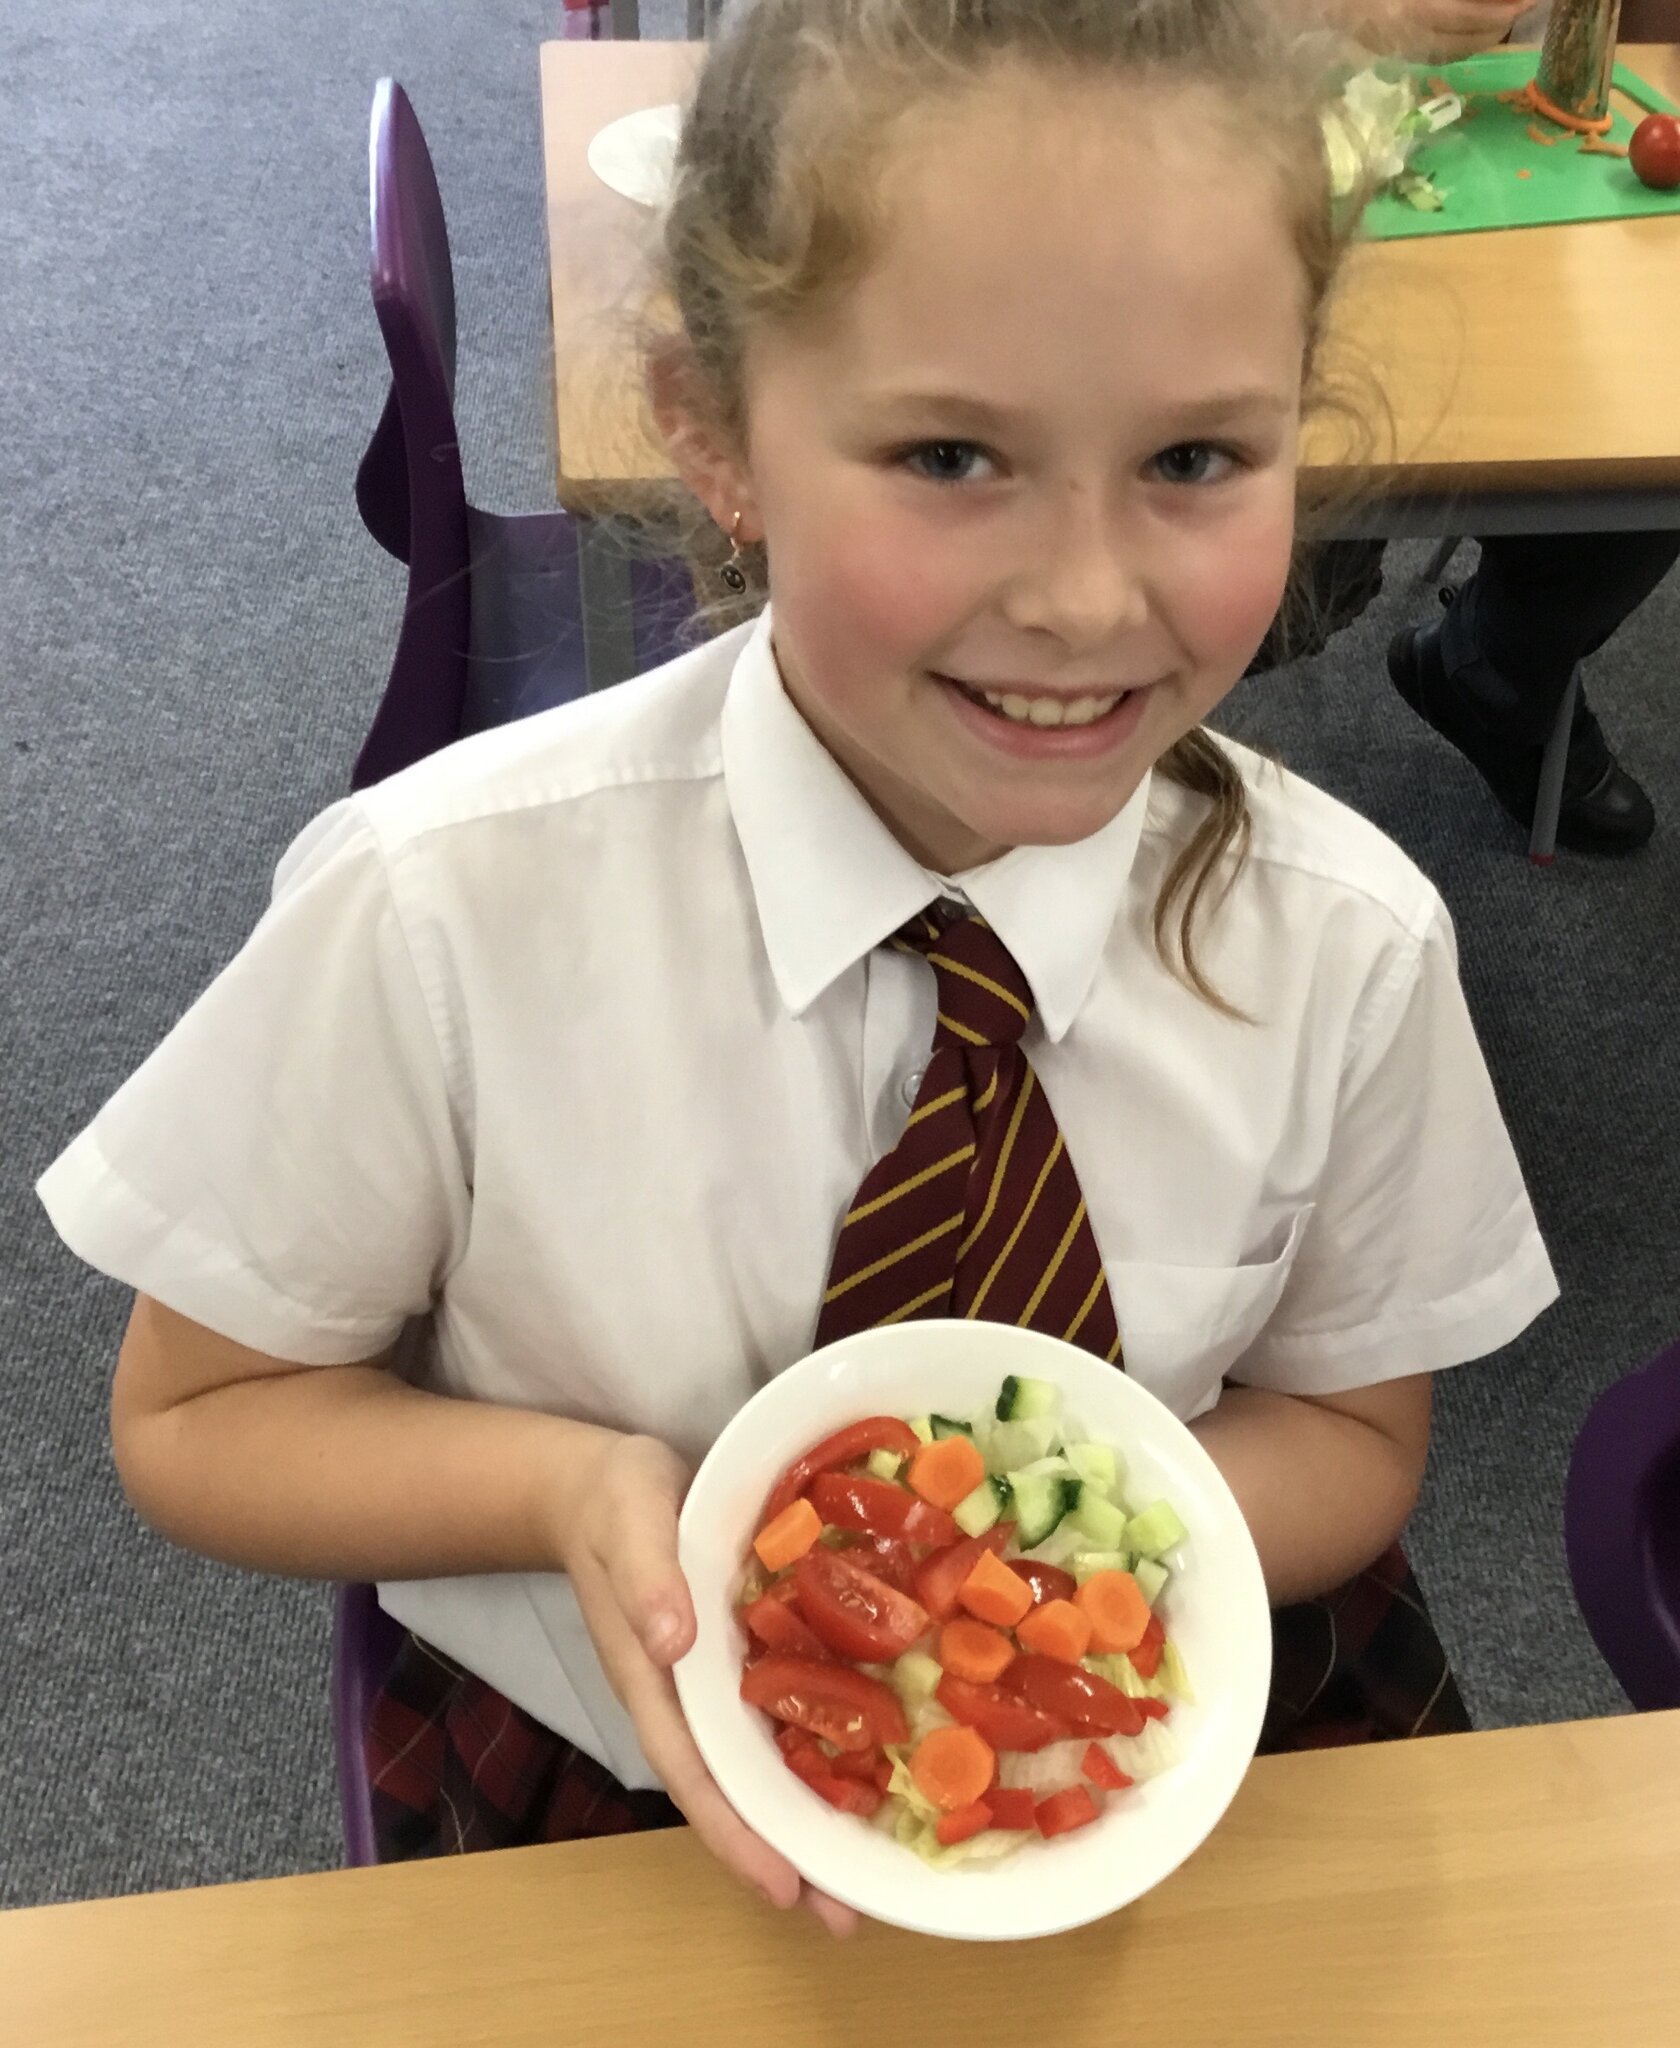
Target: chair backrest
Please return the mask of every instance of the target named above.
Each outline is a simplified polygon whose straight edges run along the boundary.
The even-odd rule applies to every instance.
[[[373,1865],[378,1859],[363,1739],[371,1703],[392,1667],[404,1635],[401,1625],[383,1612],[371,1584],[352,1583],[339,1586],[335,1598],[332,1652],[332,1708],[340,1798],[347,1862],[356,1867]]]
[[[1575,1440],[1565,1488],[1565,1542],[1575,1598],[1598,1648],[1636,1709],[1680,1708],[1680,1346],[1679,1342],[1643,1369],[1615,1383],[1596,1399]]]
[[[467,677],[470,619],[468,511],[453,408],[456,355],[455,295],[446,222],[430,154],[409,98],[395,81],[384,77],[374,91],[369,143],[372,297],[392,370],[392,393],[357,476],[357,498],[364,520],[381,544],[409,564],[408,597],[390,680],[356,763],[351,786],[360,788],[446,744],[461,732]]]

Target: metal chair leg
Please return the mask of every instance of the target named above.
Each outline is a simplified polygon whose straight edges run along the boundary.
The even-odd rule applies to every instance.
[[[1553,862],[1563,783],[1575,710],[1581,688],[1581,669],[1578,663],[1571,675],[1543,754],[1528,856],[1532,864],[1547,865]]]
[[[611,19],[613,40],[639,40],[639,0],[611,0]]]
[[[1418,582],[1425,584],[1435,582],[1443,573],[1462,542],[1462,536],[1445,536],[1440,541],[1428,564],[1419,572]]]

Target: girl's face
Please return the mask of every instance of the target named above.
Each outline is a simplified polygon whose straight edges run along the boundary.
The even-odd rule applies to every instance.
[[[1059,86],[1014,74],[921,119],[892,148],[879,256],[821,336],[762,336],[746,365],[750,445],[736,483],[744,537],[766,540],[777,658],[789,696],[905,847],[934,870],[960,872],[1018,844],[1076,842],[1103,827],[1132,796],[1149,766],[1217,704],[1246,668],[1280,602],[1290,558],[1304,339],[1303,277],[1271,173],[1229,137],[1199,93]]]

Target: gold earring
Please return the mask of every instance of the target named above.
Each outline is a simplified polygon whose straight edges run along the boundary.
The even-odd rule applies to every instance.
[[[742,563],[743,559],[738,537],[738,530],[743,514],[737,510],[730,531],[731,555],[720,571],[723,584],[733,593],[738,595],[746,592],[748,579]]]

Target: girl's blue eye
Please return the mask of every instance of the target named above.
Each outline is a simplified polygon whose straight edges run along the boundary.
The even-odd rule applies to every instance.
[[[1198,485],[1220,480],[1236,465],[1237,459],[1230,450],[1209,443],[1185,442],[1167,449],[1154,459],[1157,471],[1167,483],[1179,485]]]
[[[970,441],[938,440],[918,444],[903,451],[900,458],[925,479],[939,484],[958,484],[973,480],[968,467],[974,460],[989,461],[984,450]]]

